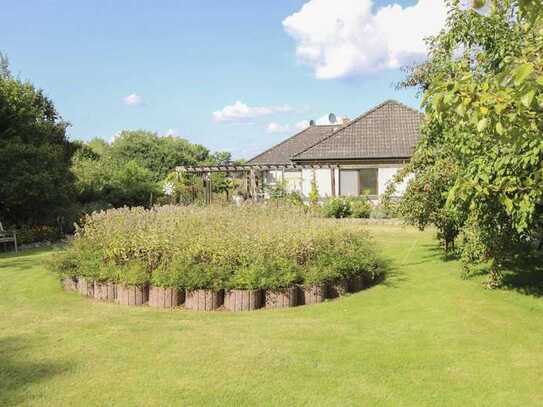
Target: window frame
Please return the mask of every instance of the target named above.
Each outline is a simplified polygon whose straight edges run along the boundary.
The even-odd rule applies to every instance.
[[[374,189],[375,193],[370,193],[366,196],[373,198],[374,197],[378,197],[379,195],[379,168],[377,167],[367,167],[365,168],[359,168],[358,171],[358,196],[362,195],[364,191],[362,190],[363,184],[362,179],[363,175],[362,175],[364,171],[373,171],[375,174],[375,178],[374,183],[375,181]],[[374,191],[369,191],[372,192]]]

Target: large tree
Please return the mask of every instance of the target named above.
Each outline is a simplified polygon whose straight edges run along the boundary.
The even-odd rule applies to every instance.
[[[489,261],[492,279],[499,278],[501,269],[518,255],[537,245],[541,238],[543,219],[543,19],[541,2],[526,0],[473,1],[473,8],[461,8],[458,1],[452,2],[446,29],[430,42],[431,52],[428,62],[413,69],[404,84],[418,86],[422,93],[426,119],[422,129],[422,138],[411,163],[403,175],[412,172],[415,176],[399,205],[409,221],[421,227],[433,222],[449,240],[460,232],[465,240],[462,256],[467,267],[481,261]]]
[[[193,165],[209,159],[209,151],[203,146],[191,143],[185,139],[172,136],[159,137],[156,133],[142,130],[134,131],[122,131],[115,139],[112,143],[109,152],[110,157],[117,162],[126,162],[134,160],[143,167],[150,171],[155,181],[160,181],[164,179],[170,171],[179,165]]]
[[[75,149],[73,144],[69,142],[66,133],[67,123],[62,120],[53,103],[43,92],[32,85],[11,76],[7,67],[7,60],[0,56],[0,221],[16,225],[25,224],[41,224],[55,222],[57,217],[64,214],[73,197],[73,177],[70,171],[71,158]]]

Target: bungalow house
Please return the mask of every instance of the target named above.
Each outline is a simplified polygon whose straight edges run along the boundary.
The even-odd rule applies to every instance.
[[[321,197],[340,196],[355,196],[365,193],[375,200],[383,193],[395,174],[410,159],[419,137],[419,128],[423,117],[420,112],[396,101],[389,100],[377,106],[353,120],[334,125],[313,125],[267,150],[248,161],[246,165],[267,168],[261,174],[263,190],[279,182],[284,182],[288,191],[295,191],[307,197],[311,190],[311,184],[314,179]],[[404,186],[400,186],[397,190],[401,193]]]
[[[409,161],[419,138],[419,130],[423,115],[418,111],[396,101],[389,100],[384,102],[353,120],[331,125],[313,125],[265,151],[250,160],[243,165],[191,166],[177,167],[177,171],[203,175],[206,201],[210,202],[212,198],[211,172],[224,172],[243,179],[246,194],[253,199],[267,196],[269,189],[279,182],[284,183],[288,192],[296,191],[307,199],[311,190],[312,181],[315,180],[319,194],[323,198],[335,196],[356,196],[362,194],[369,195],[370,199],[375,200],[385,192],[386,188],[398,170]],[[405,186],[400,185],[397,191],[401,194]]]

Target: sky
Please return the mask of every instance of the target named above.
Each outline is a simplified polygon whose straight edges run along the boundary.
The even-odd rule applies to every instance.
[[[420,103],[414,90],[396,90],[394,85],[404,77],[399,67],[423,60],[427,51],[422,38],[436,34],[443,25],[446,11],[443,0],[174,0],[85,0],[0,0],[0,51],[8,55],[12,73],[42,89],[52,99],[63,118],[70,123],[70,139],[89,140],[97,136],[110,141],[122,130],[144,129],[185,138],[215,151],[230,151],[235,158],[249,158],[307,126],[310,118],[326,124],[329,113],[354,118],[387,99],[395,99],[416,108]]]

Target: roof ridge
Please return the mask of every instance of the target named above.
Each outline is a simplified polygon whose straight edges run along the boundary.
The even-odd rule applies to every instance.
[[[277,144],[272,145],[272,146],[254,157],[247,161],[247,163],[251,163],[250,162],[255,160],[260,157],[272,150],[280,146],[297,137],[307,131],[312,127],[320,127],[333,126],[331,125],[316,125],[312,126],[309,126],[304,129],[301,130],[290,137],[287,138]]]
[[[423,116],[423,113],[398,101],[394,99],[388,99],[368,110],[357,117],[351,121],[341,126],[335,130],[329,135],[324,138],[313,145],[307,148],[292,156],[291,159],[294,160],[299,156],[303,154],[309,150],[330,139],[340,132],[363,119],[376,111],[389,104],[395,104]]]
[[[420,115],[424,116],[424,113],[415,108],[412,107],[404,103],[394,99],[390,99],[386,102],[394,103],[405,108],[414,112]]]
[[[332,133],[313,145],[303,150],[291,157],[294,158],[304,153],[310,149],[325,141],[329,139],[336,134],[336,133],[345,129],[377,110],[390,103],[400,103],[393,100],[388,99],[367,111],[363,113],[351,121],[341,126],[337,129],[332,132]]]

